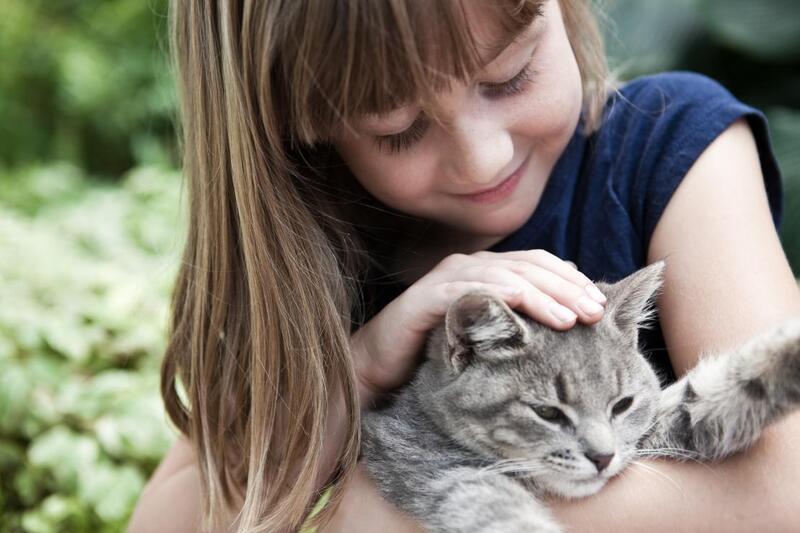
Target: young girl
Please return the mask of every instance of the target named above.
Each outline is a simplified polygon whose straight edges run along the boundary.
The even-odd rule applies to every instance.
[[[410,0],[271,0],[262,2],[174,0],[171,15],[189,195],[189,237],[174,295],[170,342],[163,368],[162,390],[169,415],[183,434],[146,487],[131,523],[131,531],[297,531],[325,486],[333,486],[331,500],[319,515],[322,532],[420,531],[418,526],[382,500],[358,463],[360,409],[411,378],[427,332],[442,318],[448,303],[474,287],[493,289],[515,309],[557,330],[599,321],[605,300],[590,280],[616,280],[653,261],[667,258],[665,290],[658,300],[659,321],[646,346],[654,365],[680,376],[703,354],[730,348],[775,323],[800,313],[800,293],[775,234],[781,207],[780,179],[762,114],[736,100],[718,84],[699,75],[672,73],[642,78],[612,90],[595,20],[585,0],[430,1]],[[792,522],[796,480],[800,473],[800,418],[794,416],[775,426],[752,451],[715,466],[647,460],[647,469],[629,469],[594,498],[551,504],[563,524],[577,531],[664,530],[788,530]]]

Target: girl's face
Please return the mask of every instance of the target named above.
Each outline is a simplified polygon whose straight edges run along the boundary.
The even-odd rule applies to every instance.
[[[418,105],[409,105],[385,115],[366,117],[355,123],[355,131],[345,132],[334,143],[335,148],[363,187],[382,202],[402,212],[441,224],[445,233],[462,242],[467,241],[476,249],[487,247],[519,228],[533,214],[552,168],[574,133],[579,119],[582,97],[580,73],[566,33],[557,0],[547,0],[542,14],[525,32],[479,72],[470,84],[454,84],[451,91],[438,95],[435,111],[444,125],[428,119]],[[469,23],[481,43],[494,42],[490,27],[475,12],[469,11]]]

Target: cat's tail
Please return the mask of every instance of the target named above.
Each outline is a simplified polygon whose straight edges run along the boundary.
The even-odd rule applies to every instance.
[[[747,448],[757,440],[765,426],[800,406],[800,320],[794,320],[753,339],[731,353],[704,358],[680,380],[663,391],[659,410],[652,428],[639,445],[643,450],[681,450],[682,455],[704,460],[718,460]]]

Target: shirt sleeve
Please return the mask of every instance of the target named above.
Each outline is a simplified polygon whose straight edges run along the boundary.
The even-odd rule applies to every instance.
[[[763,113],[739,101],[720,84],[702,75],[685,72],[673,72],[640,78],[624,86],[615,96],[607,110],[602,134],[610,136],[612,141],[603,144],[612,148],[612,153],[606,154],[611,161],[613,186],[617,194],[627,207],[633,225],[637,228],[643,251],[648,249],[653,232],[671,197],[696,160],[719,135],[740,118],[745,118],[752,129],[758,152],[766,190],[774,223],[779,229],[782,218],[782,187],[780,171],[770,143],[767,120]],[[718,186],[724,187],[727,176],[720,175]]]

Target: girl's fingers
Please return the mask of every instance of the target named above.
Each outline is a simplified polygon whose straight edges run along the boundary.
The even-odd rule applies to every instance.
[[[600,304],[605,304],[607,299],[591,280],[577,269],[574,263],[562,260],[556,256],[544,250],[530,250],[526,251],[516,251],[500,253],[486,252],[477,252],[472,256],[495,260],[507,260],[518,261],[544,268],[558,275],[577,286],[590,298]]]
[[[485,290],[491,292],[504,301],[511,308],[524,313],[537,321],[555,329],[567,329],[573,326],[577,318],[576,314],[533,286],[522,284],[510,285],[477,281],[450,281],[435,284],[428,287],[425,292],[428,299],[424,306],[425,312],[419,324],[424,328],[440,323],[450,304],[462,295],[475,290]],[[422,302],[417,301],[417,306]]]
[[[446,281],[420,287],[411,287],[401,296],[407,296],[409,305],[413,305],[417,311],[414,324],[408,324],[413,329],[419,331],[426,331],[439,323],[445,315],[450,304],[461,296],[471,291],[480,290],[488,290],[509,303],[519,300],[524,291],[519,282],[512,284],[490,283],[474,280],[459,280],[457,281]]]
[[[523,277],[531,284],[577,314],[581,321],[585,323],[594,323],[602,317],[604,309],[603,305],[591,297],[585,286],[578,285],[547,269],[541,268],[524,262],[518,261],[509,267]]]
[[[596,321],[602,314],[602,308],[596,303],[589,301],[580,301],[580,305],[576,304],[583,295],[582,290],[547,270],[518,262],[493,260],[493,262],[473,265],[458,271],[456,279],[510,287],[519,287],[523,292],[518,310],[541,322],[558,326],[571,326],[578,317],[585,322]],[[596,304],[600,309],[588,307]],[[525,272],[529,269],[539,272]]]
[[[544,250],[522,250],[518,251],[498,253],[490,252],[478,252],[472,255],[500,260],[506,259],[514,261],[520,261],[544,268],[554,273],[584,289],[591,298],[599,303],[605,303],[606,299],[589,278],[578,269],[575,264],[570,261],[565,261]]]
[[[602,317],[604,307],[595,300],[591,299],[584,288],[569,281],[547,269],[522,261],[494,260],[489,267],[485,265],[470,267],[461,271],[459,277],[469,279],[477,279],[494,283],[498,281],[516,286],[519,282],[527,289],[536,289],[564,307],[569,309],[572,313],[566,313],[557,306],[551,306],[551,310],[558,317],[568,321],[576,316],[569,316],[573,313],[584,323],[594,323]],[[533,307],[540,304],[541,297],[536,294],[522,310],[532,315],[535,311]],[[476,272],[481,273],[481,277],[476,276]]]

